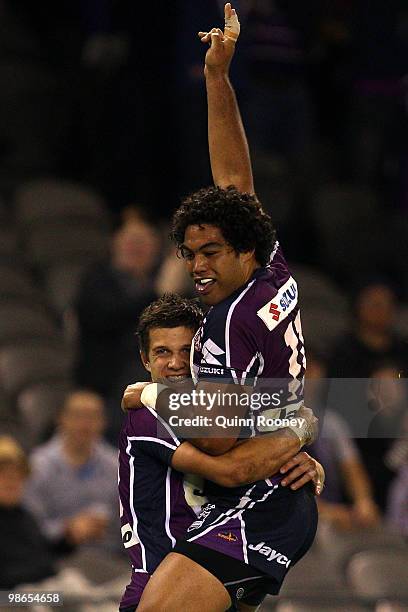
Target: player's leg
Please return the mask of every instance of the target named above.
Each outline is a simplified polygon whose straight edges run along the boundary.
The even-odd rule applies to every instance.
[[[231,606],[231,599],[225,587],[216,577],[199,564],[185,556],[177,553],[169,553],[161,563],[152,576],[144,590],[137,612],[191,612],[223,612]]]

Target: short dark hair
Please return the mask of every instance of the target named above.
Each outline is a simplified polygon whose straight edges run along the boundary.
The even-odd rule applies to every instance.
[[[167,293],[153,302],[143,310],[140,316],[138,324],[137,333],[140,349],[147,354],[149,349],[149,331],[153,328],[172,328],[182,326],[192,329],[195,332],[199,327],[202,321],[203,314],[197,299],[188,299],[172,293]]]
[[[254,194],[241,193],[231,186],[224,189],[217,187],[204,188],[187,197],[175,213],[173,217],[171,236],[178,248],[183,244],[186,228],[190,225],[210,224],[219,228],[226,241],[233,247],[236,252],[246,252],[255,249],[255,259],[261,266],[265,266],[269,260],[271,252],[276,241],[276,233],[270,216],[262,210],[261,205]]]

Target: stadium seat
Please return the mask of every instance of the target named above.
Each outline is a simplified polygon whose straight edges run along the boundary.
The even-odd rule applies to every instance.
[[[65,397],[71,387],[69,381],[65,380],[61,380],[49,384],[39,383],[25,389],[18,395],[17,402],[17,408],[25,431],[29,433],[31,447],[43,441],[43,437],[55,423],[55,419],[58,411],[62,405]]]
[[[97,194],[82,185],[62,180],[45,179],[31,182],[22,186],[17,192],[15,198],[18,222],[23,226],[31,228],[38,223],[52,221],[73,222],[90,221],[95,225],[106,229],[108,225],[107,215],[104,202]]]
[[[26,252],[30,261],[40,269],[46,269],[57,263],[78,262],[89,263],[104,258],[108,252],[109,242],[107,234],[95,227],[84,225],[80,223],[66,225],[56,224],[50,223],[32,230],[27,237]]]
[[[53,319],[47,315],[46,311],[42,308],[36,307],[28,302],[26,304],[17,302],[14,301],[0,302],[0,346],[15,344],[21,344],[25,341],[38,338],[57,342],[61,340],[61,335]]]
[[[406,549],[390,549],[362,551],[354,555],[349,562],[347,568],[347,578],[355,594],[360,597],[370,600],[388,597],[391,598],[408,599],[408,550]]]
[[[327,564],[326,556],[315,543],[308,554],[293,567],[285,578],[280,594],[287,599],[295,600],[305,597],[319,597],[324,595],[328,592],[338,595],[344,595],[346,588],[346,584],[341,572],[335,571],[332,567]],[[325,571],[320,571],[324,565]]]
[[[339,573],[343,573],[350,558],[355,554],[365,551],[376,550],[406,550],[406,545],[403,541],[399,533],[381,527],[377,529],[358,531],[354,531],[350,533],[340,532],[332,528],[326,529],[320,529],[318,535],[318,545],[323,550],[330,550],[329,564]]]
[[[8,394],[16,395],[24,389],[36,383],[53,381],[70,378],[72,359],[67,350],[39,342],[33,342],[22,347],[12,347],[0,348],[0,382]]]
[[[81,278],[87,266],[84,262],[69,262],[53,266],[46,272],[45,283],[46,289],[50,302],[58,314],[62,315],[66,309],[71,306],[77,293]]]

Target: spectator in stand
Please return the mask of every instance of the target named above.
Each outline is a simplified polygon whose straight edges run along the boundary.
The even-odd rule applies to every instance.
[[[393,328],[396,311],[396,297],[389,285],[381,281],[373,281],[360,289],[355,302],[354,313],[354,327],[350,333],[340,339],[333,351],[328,370],[330,378],[348,378],[363,379],[348,387],[354,391],[347,392],[346,385],[343,385],[342,401],[349,414],[361,412],[362,415],[367,409],[367,401],[370,408],[374,407],[372,394],[373,382],[366,380],[372,377],[387,364],[392,364],[395,378],[401,372],[406,371],[408,366],[408,343],[394,333]],[[393,475],[384,464],[383,457],[389,446],[389,441],[373,429],[374,425],[362,435],[361,430],[355,432],[359,449],[366,468],[370,473],[373,479],[375,499],[381,510],[385,512],[387,489]],[[335,405],[340,412],[343,407]]]
[[[394,292],[385,282],[375,281],[364,286],[357,295],[354,311],[354,328],[350,333],[339,340],[333,351],[329,364],[328,375],[333,378],[369,378],[375,369],[379,367],[385,362],[392,362],[399,365],[400,370],[406,371],[408,364],[408,343],[394,334],[393,327],[396,310],[396,297]]]
[[[55,556],[50,543],[40,529],[33,515],[23,507],[22,502],[25,483],[30,471],[28,461],[22,449],[11,436],[0,436],[0,539],[1,543],[0,552],[0,589],[12,589],[18,585],[27,582],[37,582],[55,574]]]
[[[335,411],[328,408],[323,413],[321,404],[325,386],[326,369],[322,360],[308,354],[308,359],[306,375],[306,397],[307,403],[316,412],[320,412],[321,431],[319,438],[311,449],[311,454],[325,465],[326,479],[326,486],[318,502],[320,517],[326,520],[338,529],[347,531],[358,528],[369,528],[377,525],[380,520],[380,512],[373,498],[370,478],[360,458],[359,453],[347,424]]]
[[[402,434],[407,413],[407,392],[405,379],[400,378],[400,373],[399,369],[396,365],[389,363],[375,370],[372,375],[372,384],[370,390],[370,397],[372,397],[371,408],[377,410],[369,428],[369,436],[379,438],[392,439],[399,438]]]
[[[104,407],[102,399],[93,392],[78,390],[67,396],[59,418],[58,431],[47,443],[34,450],[31,460],[32,472],[27,484],[25,498],[26,506],[33,512],[50,541],[56,542],[63,538],[72,546],[85,546],[94,548],[98,551],[122,551],[119,531],[117,493],[117,451],[101,439],[105,424]]]
[[[108,417],[108,437],[115,445],[121,422],[121,416],[118,410],[124,388],[133,380],[145,380],[145,372],[137,358],[137,344],[134,333],[139,314],[147,305],[157,297],[155,282],[155,270],[157,266],[160,244],[158,235],[152,225],[144,220],[132,216],[129,221],[124,223],[115,233],[112,241],[111,260],[94,266],[87,272],[82,280],[76,302],[80,338],[78,359],[76,369],[76,380],[78,385],[91,388],[103,396],[107,403]]]
[[[397,472],[402,466],[401,462],[396,462],[393,458],[408,430],[407,423],[407,391],[405,379],[400,378],[399,368],[393,364],[386,364],[373,372],[369,390],[370,407],[376,411],[368,430],[368,439],[360,441],[360,446],[364,455],[364,459],[371,472],[375,496],[381,508],[385,511],[390,488]]]

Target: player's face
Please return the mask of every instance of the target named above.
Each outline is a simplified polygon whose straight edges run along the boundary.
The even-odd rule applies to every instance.
[[[192,339],[194,334],[192,329],[182,326],[171,328],[152,328],[149,332],[149,350],[147,356],[142,353],[142,357],[145,367],[151,374],[152,382],[158,382],[164,380],[174,383],[181,382],[190,377],[190,350]]]
[[[184,242],[180,250],[183,258],[185,259],[188,271],[194,280],[196,289],[205,304],[212,305],[219,303],[244,284],[252,274],[253,268],[250,263],[254,261],[252,253],[237,253],[226,241],[218,227],[207,224],[193,225],[188,226],[185,233]]]

